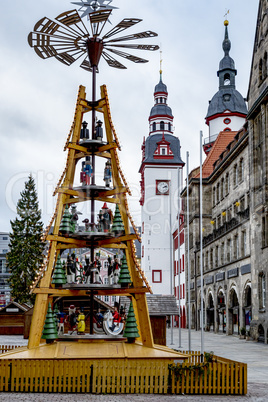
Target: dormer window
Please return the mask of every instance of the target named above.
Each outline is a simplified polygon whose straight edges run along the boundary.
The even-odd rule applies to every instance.
[[[166,155],[167,153],[167,147],[160,147],[161,153],[161,155]]]

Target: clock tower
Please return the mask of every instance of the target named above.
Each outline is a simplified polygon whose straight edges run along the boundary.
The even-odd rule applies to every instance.
[[[140,169],[141,177],[141,196],[140,203],[142,207],[142,267],[152,287],[154,293],[161,294],[173,294],[173,280],[174,276],[173,269],[173,239],[172,234],[177,224],[178,202],[178,189],[179,181],[184,163],[181,159],[180,152],[180,140],[174,135],[173,128],[173,117],[171,108],[167,104],[168,95],[167,87],[162,80],[162,71],[160,71],[160,82],[155,86],[154,95],[154,105],[151,110],[149,118],[149,136],[143,141],[142,148],[142,160]]]

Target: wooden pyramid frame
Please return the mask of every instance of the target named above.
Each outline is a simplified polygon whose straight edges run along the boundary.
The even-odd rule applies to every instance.
[[[55,212],[46,230],[43,238],[49,242],[48,254],[32,286],[31,291],[36,294],[36,298],[29,338],[28,349],[32,349],[38,347],[41,341],[42,332],[49,302],[53,302],[53,297],[76,296],[86,296],[89,292],[85,289],[66,288],[60,289],[51,284],[54,266],[61,250],[73,248],[91,247],[96,248],[105,247],[125,250],[126,257],[132,281],[132,287],[126,288],[94,289],[94,295],[123,295],[132,296],[133,305],[137,321],[140,336],[138,340],[143,346],[154,348],[153,338],[145,292],[152,292],[149,284],[142,271],[136,258],[134,241],[140,238],[128,209],[127,196],[130,191],[120,166],[117,150],[121,148],[112,122],[106,85],[102,85],[101,90],[101,99],[93,103],[86,100],[86,94],[84,85],[79,87],[74,118],[64,149],[68,151],[66,166],[55,190],[54,195],[58,195]],[[109,203],[118,204],[125,230],[124,236],[92,240],[89,244],[87,240],[62,235],[59,231],[62,216],[66,205],[88,201],[102,201]],[[107,141],[99,146],[94,156],[111,159],[113,188],[103,192],[100,190],[97,194],[87,193],[73,187],[77,161],[93,153],[91,149],[79,144],[80,132],[84,114],[93,110],[103,114]],[[54,223],[53,234],[48,234],[51,228]],[[134,234],[130,230],[130,222],[133,228]]]

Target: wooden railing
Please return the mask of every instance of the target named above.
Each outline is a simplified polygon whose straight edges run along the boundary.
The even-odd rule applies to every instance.
[[[0,345],[0,354],[4,353],[11,350],[15,349],[19,347],[18,345]]]
[[[176,394],[230,394],[245,395],[247,392],[247,364],[234,361],[228,359],[213,355],[212,362],[208,362],[205,357],[201,359],[201,352],[183,351],[182,353],[188,354],[190,358],[183,363],[171,366],[171,393]]]
[[[176,394],[237,394],[242,395],[247,393],[247,365],[245,364],[214,356],[212,362],[201,363],[200,352],[187,352],[189,360],[181,364],[169,364],[170,362],[160,359],[147,360],[143,359],[81,359],[77,360],[71,359],[0,359],[0,391],[16,392],[93,393],[146,393],[165,394],[169,393]]]

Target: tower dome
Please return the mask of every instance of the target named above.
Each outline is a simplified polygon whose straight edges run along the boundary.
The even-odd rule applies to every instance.
[[[224,21],[225,29],[225,34],[222,46],[224,52],[224,56],[219,63],[219,69],[217,73],[219,80],[219,91],[214,95],[209,103],[208,111],[206,117],[206,122],[209,126],[209,135],[208,144],[211,144],[206,149],[210,149],[220,131],[237,131],[242,127],[245,121],[247,113],[247,108],[245,100],[238,90],[236,90],[235,79],[237,72],[234,61],[229,54],[231,47],[231,42],[228,35],[228,21]]]
[[[167,101],[168,95],[167,86],[163,83],[162,78],[162,72],[160,69],[160,78],[159,83],[155,86],[154,93],[154,105],[150,112],[149,120],[150,130],[149,135],[154,134],[161,134],[165,132],[172,135],[173,129],[173,117],[171,108],[168,106]]]

